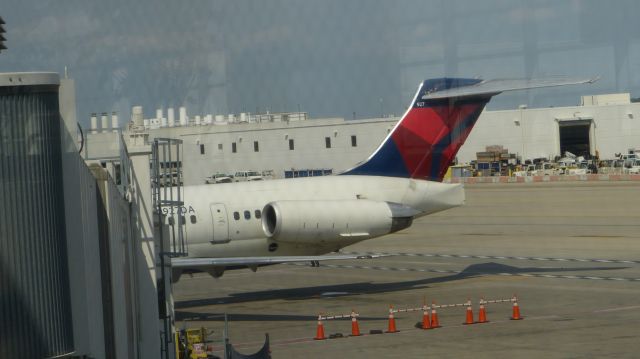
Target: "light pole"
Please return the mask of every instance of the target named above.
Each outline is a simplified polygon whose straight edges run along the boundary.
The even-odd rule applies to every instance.
[[[526,105],[521,105],[519,106],[520,112],[520,119],[519,124],[521,128],[522,149],[522,161],[524,165],[525,157],[525,132],[523,120],[524,116],[524,109],[526,109]]]

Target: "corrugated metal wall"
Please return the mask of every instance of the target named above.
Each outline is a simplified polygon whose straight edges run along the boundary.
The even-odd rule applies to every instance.
[[[65,228],[64,201],[60,144],[60,118],[58,104],[58,84],[57,75],[40,76],[29,74],[16,75],[0,74],[0,358],[32,358],[62,355],[74,351],[70,305]],[[34,76],[44,81],[33,81]]]

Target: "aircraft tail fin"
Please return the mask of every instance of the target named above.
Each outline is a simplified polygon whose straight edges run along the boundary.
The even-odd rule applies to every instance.
[[[577,80],[565,78],[488,80],[461,78],[439,78],[424,81],[419,87],[409,109],[373,154],[365,161],[353,168],[341,174],[346,175],[366,175],[411,178],[441,181],[452,161],[470,133],[485,106],[493,96],[505,91],[586,83],[592,83],[598,79]]]

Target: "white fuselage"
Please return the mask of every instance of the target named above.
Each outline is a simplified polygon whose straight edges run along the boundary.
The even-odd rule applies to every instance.
[[[282,240],[268,237],[263,228],[262,220],[263,210],[267,204],[280,201],[296,201],[300,209],[310,211],[306,217],[314,216],[313,211],[323,204],[357,203],[362,216],[367,216],[368,204],[392,203],[406,206],[416,210],[415,218],[461,205],[464,201],[464,192],[461,185],[392,177],[364,176],[351,176],[347,175],[221,184],[184,187],[184,206],[181,210],[185,216],[187,241],[189,257],[227,257],[305,255],[318,255],[335,251],[356,242],[386,234],[375,230],[363,230],[347,235],[343,233],[328,240],[319,233],[316,240],[310,241]],[[355,213],[334,216],[318,213],[318,223],[312,223],[316,232],[338,225],[348,228],[350,219],[342,218],[359,215]],[[390,221],[390,216],[386,216],[385,221]]]

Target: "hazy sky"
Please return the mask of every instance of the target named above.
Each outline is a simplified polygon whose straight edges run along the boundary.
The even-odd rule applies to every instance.
[[[65,66],[76,81],[78,118],[86,126],[90,112],[118,112],[127,120],[133,105],[143,105],[146,117],[153,117],[156,108],[186,105],[190,114],[307,110],[312,117],[372,117],[403,112],[420,81],[427,78],[449,76],[489,78],[564,75],[584,77],[602,76],[596,85],[500,95],[489,105],[490,109],[513,108],[525,103],[532,107],[577,104],[580,95],[621,91],[640,96],[640,33],[640,2],[633,0],[602,1],[556,0],[525,1],[503,0],[435,1],[415,0],[291,0],[241,1],[191,0],[187,1],[145,0],[128,1],[44,0],[4,0],[0,15],[4,17],[8,50],[0,53],[0,71],[64,71]]]

